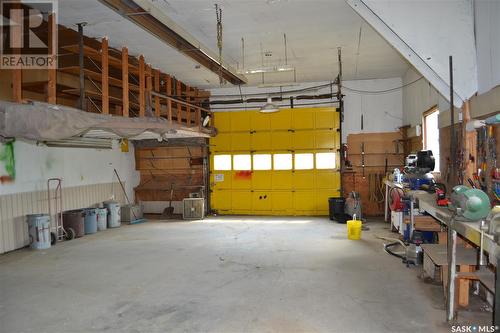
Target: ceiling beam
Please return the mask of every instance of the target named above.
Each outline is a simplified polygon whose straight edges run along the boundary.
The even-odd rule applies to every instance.
[[[225,80],[235,85],[246,84],[246,78],[238,74],[227,66],[219,63],[216,57],[212,56],[209,51],[203,49],[200,44],[196,45],[193,38],[189,38],[179,32],[179,29],[172,28],[163,22],[168,18],[164,15],[159,19],[159,9],[149,10],[137,4],[137,1],[125,0],[98,0],[124,17],[158,38],[191,59],[218,75],[220,74]]]

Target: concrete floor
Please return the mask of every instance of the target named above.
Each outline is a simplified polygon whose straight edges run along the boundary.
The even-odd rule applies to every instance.
[[[382,241],[375,239],[374,234],[388,234],[387,223],[368,223],[371,230],[363,233],[362,241],[347,241],[345,226],[320,218],[226,218],[220,217],[198,222],[152,222],[110,230],[63,243],[44,251],[21,250],[0,257],[0,332],[7,332],[321,332],[450,332],[450,327],[444,323],[445,317],[441,287],[421,282],[417,268],[407,268],[397,259],[382,252]]]

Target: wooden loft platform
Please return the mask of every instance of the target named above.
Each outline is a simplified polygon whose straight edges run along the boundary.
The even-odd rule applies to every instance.
[[[121,50],[110,48],[107,38],[99,40],[83,36],[83,47],[81,51],[84,61],[80,65],[80,35],[76,31],[60,26],[59,28],[58,69],[48,69],[47,81],[43,80],[44,75],[31,76],[25,72],[13,86],[13,100],[21,100],[23,91],[30,92],[30,98],[41,100],[54,104],[60,103],[67,106],[76,107],[88,112],[116,115],[126,117],[162,117],[175,124],[205,132],[202,125],[202,119],[208,115],[213,117],[213,113],[209,110],[209,92],[192,87],[148,64],[142,55],[130,56],[126,47]],[[84,87],[80,86],[80,73],[83,73]]]

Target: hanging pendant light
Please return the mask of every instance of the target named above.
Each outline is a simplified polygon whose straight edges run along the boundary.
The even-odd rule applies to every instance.
[[[272,113],[279,112],[279,107],[275,104],[272,102],[272,98],[270,97],[267,98],[267,103],[263,106],[260,108],[260,112],[263,113]]]

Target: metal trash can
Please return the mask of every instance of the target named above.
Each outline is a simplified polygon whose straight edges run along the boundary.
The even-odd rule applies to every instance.
[[[64,228],[68,233],[68,229],[72,229],[76,238],[83,237],[85,233],[84,224],[84,210],[72,210],[70,211],[63,212],[63,224]]]
[[[107,201],[103,202],[104,207],[108,209],[108,214],[107,227],[109,228],[113,228],[120,227],[121,225],[121,214],[120,209],[121,211],[120,205],[118,202],[114,201]]]
[[[106,208],[98,208],[97,211],[97,229],[98,231],[102,231],[107,229],[107,221],[108,209]]]
[[[46,214],[34,214],[30,215],[27,215],[27,221],[29,234],[30,248],[36,250],[40,250],[47,249],[51,247],[50,222],[50,216]]]
[[[95,208],[88,208],[84,210],[84,216],[85,214],[84,221],[84,228],[85,234],[93,234],[97,232],[97,209]]]

